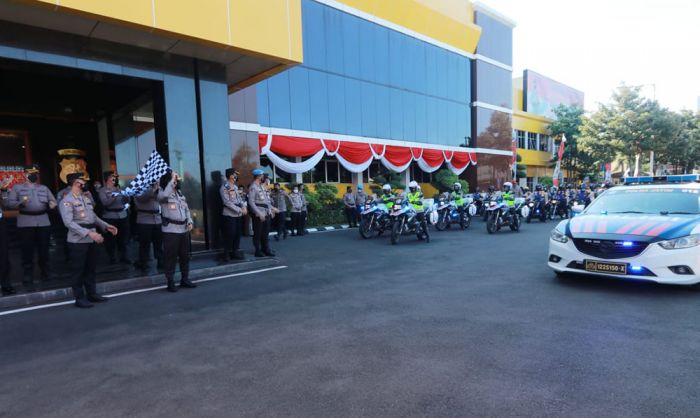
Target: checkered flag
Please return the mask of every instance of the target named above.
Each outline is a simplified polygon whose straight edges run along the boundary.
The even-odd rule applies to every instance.
[[[153,150],[147,161],[138,174],[131,182],[128,187],[121,192],[122,195],[129,196],[138,196],[151,187],[153,183],[158,181],[169,169],[169,166],[156,150]]]

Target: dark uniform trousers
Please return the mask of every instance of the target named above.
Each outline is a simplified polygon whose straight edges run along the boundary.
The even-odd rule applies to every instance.
[[[275,217],[273,222],[273,226],[279,237],[280,236],[287,236],[286,218],[287,212],[285,211],[280,211]]]
[[[233,256],[240,247],[240,241],[242,230],[244,217],[242,216],[238,217],[223,216],[223,218],[224,252],[233,252]]]
[[[137,224],[138,237],[139,241],[139,262],[144,265],[148,263],[149,259],[149,252],[151,244],[153,245],[153,251],[154,257],[157,261],[158,265],[162,265],[163,255],[163,236],[162,229],[160,224]],[[118,233],[122,233],[120,229]]]
[[[73,295],[77,299],[81,299],[88,295],[92,295],[96,294],[96,282],[97,244],[93,243],[66,243],[69,248]]]
[[[305,210],[301,212],[300,221],[301,233],[302,235],[306,233],[306,226],[308,215],[308,211]]]
[[[164,251],[163,260],[163,268],[166,278],[169,282],[174,280],[175,268],[179,259],[180,272],[182,280],[187,280],[189,273],[189,263],[190,257],[189,253],[190,245],[190,235],[188,232],[182,233],[177,233],[163,232],[163,247]]]
[[[302,220],[302,212],[291,212],[291,216],[292,232],[293,234],[302,235],[303,235]]]
[[[105,246],[108,255],[112,260],[115,256],[115,246],[119,252],[121,257],[125,257],[127,254],[126,246],[129,238],[129,217],[121,219],[104,219],[104,221],[114,226],[118,229],[118,234],[115,236],[107,232],[103,233]]]
[[[4,288],[10,287],[9,270],[10,270],[9,259],[8,250],[9,252],[9,237],[8,237],[6,224],[4,218],[0,218],[0,285]]]
[[[269,239],[270,221],[270,217],[268,214],[263,221],[257,216],[253,214],[252,224],[253,222],[253,244],[256,252],[260,252],[261,250],[265,252],[270,252],[268,237]]]
[[[42,226],[40,227],[18,227],[17,231],[20,240],[22,253],[22,263],[25,273],[31,273],[33,265],[34,248],[38,249],[39,266],[43,275],[48,273],[49,244],[51,231],[51,226]]]
[[[355,225],[356,219],[356,214],[357,210],[354,207],[352,208],[345,207],[344,209],[347,221],[349,226],[352,227]]]

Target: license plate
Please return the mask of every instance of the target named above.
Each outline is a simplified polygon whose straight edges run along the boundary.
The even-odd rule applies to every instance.
[[[627,264],[621,263],[616,263],[602,262],[590,260],[585,260],[585,270],[590,272],[605,273],[613,274],[626,275],[627,273]]]

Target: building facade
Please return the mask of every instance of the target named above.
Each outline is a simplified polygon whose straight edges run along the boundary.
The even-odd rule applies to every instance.
[[[344,184],[366,183],[386,170],[402,173],[406,181],[414,178],[428,187],[431,173],[445,167],[466,178],[472,186],[499,185],[510,177],[512,100],[511,96],[512,22],[487,8],[464,1],[443,1],[440,8],[423,1],[404,1],[401,8],[381,7],[382,2],[359,1],[302,0],[304,63],[232,95],[230,102],[232,132],[239,137],[259,135],[262,161],[280,182],[328,182]]]
[[[526,177],[518,179],[520,185],[532,188],[537,185],[542,177],[547,177],[551,178],[554,174],[554,160],[557,156],[561,138],[553,138],[550,134],[549,127],[556,117],[552,110],[559,105],[567,105],[584,106],[584,94],[580,91],[529,70],[525,70],[522,77],[513,78],[513,103],[514,107],[512,123],[514,147],[521,160],[517,163],[526,166]]]

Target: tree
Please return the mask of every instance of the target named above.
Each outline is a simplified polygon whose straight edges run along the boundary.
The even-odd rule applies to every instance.
[[[459,179],[458,175],[454,174],[453,172],[448,169],[441,169],[433,176],[433,180],[431,183],[437,190],[441,192],[446,191],[451,191],[453,187],[454,183],[460,183],[462,188],[462,192],[466,193],[469,192],[469,184],[465,180]]]
[[[527,176],[527,166],[521,163],[522,159],[521,155],[520,154],[516,154],[516,178],[520,179],[521,178],[526,178]]]
[[[627,86],[623,84],[613,92],[611,104],[601,104],[596,112],[586,119],[581,127],[581,148],[590,155],[595,163],[600,164],[612,161],[620,157],[630,166],[634,165],[636,169],[640,168],[643,156],[650,151],[659,150],[673,135],[673,115],[666,109],[659,106],[658,102],[644,98],[640,94],[640,87]]]
[[[679,173],[690,173],[696,166],[698,161],[700,161],[700,113],[696,113],[686,110],[672,114],[672,134],[668,141],[656,150],[657,154],[657,162],[670,164],[673,168],[672,172]]]
[[[393,190],[400,189],[405,189],[404,178],[401,174],[388,170],[383,173],[372,178],[371,184],[370,188],[372,189],[373,193],[378,193],[384,184],[390,184]]]
[[[577,176],[581,179],[595,171],[595,164],[594,160],[586,150],[579,146],[579,139],[581,135],[581,128],[585,119],[584,110],[582,107],[574,105],[559,105],[552,110],[556,118],[549,127],[549,131],[550,135],[561,138],[566,137],[566,142],[561,164],[561,169],[564,173],[568,173],[567,177]],[[554,167],[559,157],[555,155],[550,162],[550,167]]]

